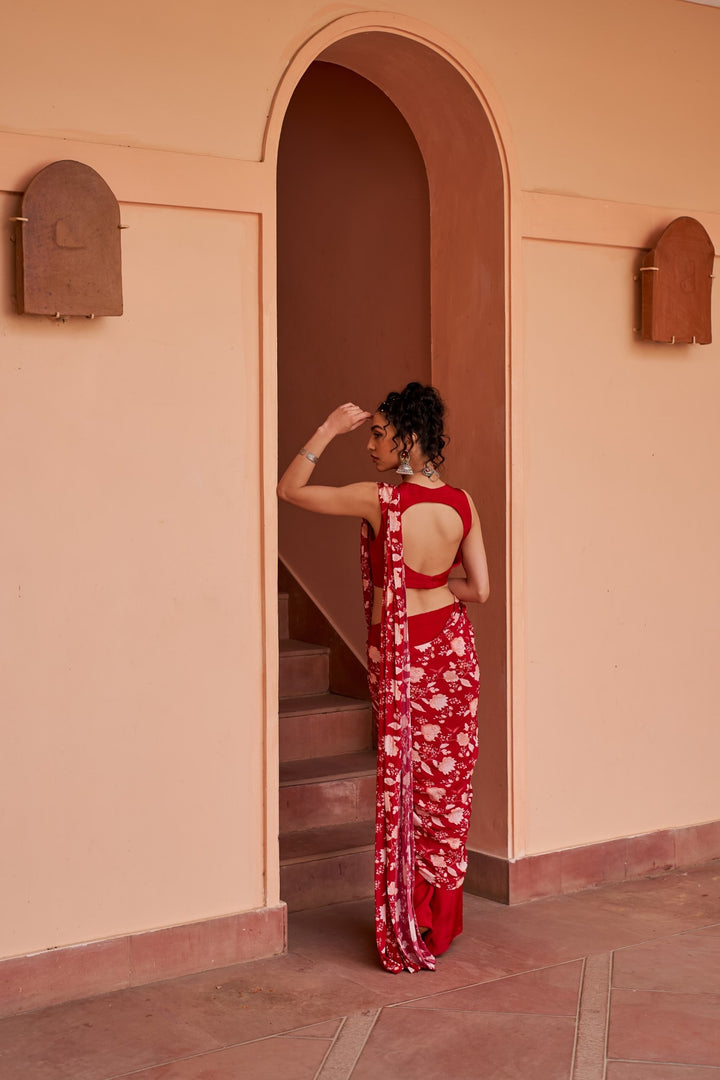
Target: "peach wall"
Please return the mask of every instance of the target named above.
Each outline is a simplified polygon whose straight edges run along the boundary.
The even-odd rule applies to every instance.
[[[6,955],[257,907],[264,903],[262,762],[264,735],[260,585],[261,524],[257,510],[260,482],[257,455],[246,450],[258,445],[257,220],[251,216],[122,206],[126,314],[122,318],[57,324],[42,317],[17,318],[9,308],[9,262],[3,261],[2,480],[6,518],[2,531],[4,718],[9,729],[2,789],[5,865],[11,868],[12,887],[4,890],[0,953]],[[15,198],[1,201],[5,218],[16,212]],[[242,847],[256,859],[249,873]]]
[[[716,551],[720,506],[716,476],[720,439],[716,418],[720,387],[717,346],[660,346],[637,341],[633,281],[642,253],[632,248],[529,240],[523,252],[526,328],[523,398],[525,493],[525,595],[526,767],[525,845],[530,854],[719,817],[720,809],[713,767],[720,749],[713,670],[720,641],[717,614],[720,572]]]
[[[711,76],[717,61],[718,10],[676,0],[611,0],[599,4],[552,0],[539,4],[526,0],[373,0],[366,23],[425,21],[435,39],[453,44],[456,55],[468,55],[482,70],[510,119],[518,168],[517,183],[525,189],[574,193],[632,203],[713,205],[720,166],[720,145],[711,137],[714,111]],[[278,84],[297,50],[324,26],[358,9],[353,5],[319,6],[307,0],[276,0],[263,8],[220,1],[208,11],[189,0],[160,0],[152,5],[130,0],[114,13],[90,0],[72,0],[62,9],[43,0],[30,18],[19,4],[4,13],[4,34],[17,44],[4,59],[0,100],[0,129],[249,160],[261,159],[265,122]]]
[[[325,26],[349,11],[288,0],[257,8],[220,1],[210,13],[185,1],[147,6],[131,0],[115,13],[83,0],[39,3],[5,12],[6,53],[0,73],[0,191],[17,193],[47,161],[72,156],[99,168],[122,202],[126,314],[122,319],[58,325],[12,312],[10,250],[0,266],[0,400],[5,522],[1,533],[7,745],[0,811],[7,868],[0,953],[7,955],[255,908],[277,900],[274,596],[275,508],[269,500],[275,468],[274,149],[281,119],[273,107],[303,73],[293,59],[302,47],[311,59],[333,41]],[[603,5],[517,0],[387,0],[374,15],[348,15],[355,28],[387,29],[435,42],[468,69],[490,101],[510,159],[512,350],[512,662],[515,851],[535,851],[720,817],[711,763],[716,757],[713,662],[718,650],[714,415],[716,346],[673,353],[632,340],[632,270],[655,225],[681,213],[713,216],[710,234],[718,245],[715,69],[720,11],[674,0],[608,0]],[[4,194],[4,218],[16,212],[16,198]]]

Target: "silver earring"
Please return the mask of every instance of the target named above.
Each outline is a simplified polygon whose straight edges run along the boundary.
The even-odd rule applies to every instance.
[[[409,454],[407,450],[400,450],[400,464],[396,470],[396,473],[403,476],[413,475],[413,470],[409,462]]]
[[[433,466],[429,460],[422,469],[421,473],[431,480],[439,479],[439,474]]]

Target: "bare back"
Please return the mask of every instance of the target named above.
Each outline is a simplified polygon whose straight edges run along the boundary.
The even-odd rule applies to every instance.
[[[452,565],[463,538],[463,522],[457,510],[450,506],[438,503],[420,502],[406,508],[402,514],[404,560],[407,567],[422,574],[434,576],[445,572]],[[448,586],[444,585],[437,588],[406,588],[407,610],[409,616],[439,609],[453,603],[454,597]],[[382,601],[382,590],[376,587],[374,593],[373,622],[379,621]]]

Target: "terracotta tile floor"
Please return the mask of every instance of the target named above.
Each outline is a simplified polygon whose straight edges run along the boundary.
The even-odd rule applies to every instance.
[[[379,969],[374,948],[371,905],[364,901],[296,914],[290,917],[290,950],[286,956],[108,994],[0,1021],[0,1077],[4,1080],[364,1080],[704,1080],[720,1080],[720,861],[696,869],[507,908],[470,896],[466,897],[466,931],[432,973],[392,976]]]

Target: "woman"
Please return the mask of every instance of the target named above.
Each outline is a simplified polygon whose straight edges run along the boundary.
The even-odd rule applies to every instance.
[[[389,971],[434,969],[436,958],[462,929],[462,885],[467,866],[466,845],[472,796],[471,779],[477,755],[477,698],[479,678],[472,628],[464,610],[464,602],[485,602],[489,593],[487,565],[478,514],[468,494],[441,481],[438,470],[444,459],[444,405],[435,389],[411,382],[401,393],[390,393],[373,415],[350,403],[337,407],[300,450],[279,481],[278,494],[284,501],[320,513],[363,518],[363,579],[368,630],[368,678],[378,729],[378,768],[375,879],[377,944],[383,965]],[[334,436],[353,431],[370,420],[369,452],[378,473],[400,473],[400,484],[357,483],[339,487],[309,485],[313,468]],[[461,562],[466,576],[449,578],[450,571]]]

